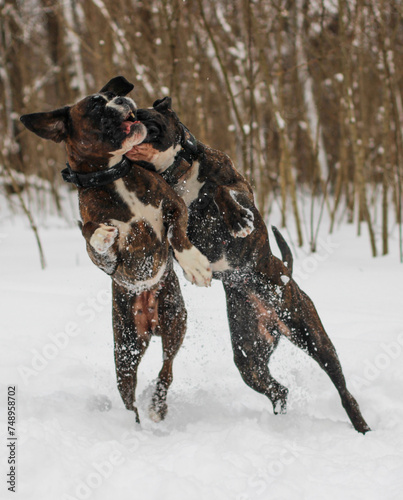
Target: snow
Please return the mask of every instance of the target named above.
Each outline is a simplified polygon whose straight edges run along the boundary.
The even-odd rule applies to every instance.
[[[324,234],[317,254],[311,255],[299,249],[294,254],[301,287],[312,297],[339,354],[347,381],[373,431],[364,436],[353,430],[329,379],[314,362],[284,339],[271,360],[272,374],[290,389],[288,415],[273,415],[270,402],[245,386],[233,363],[222,286],[216,281],[210,289],[201,289],[186,283],[178,269],[189,315],[187,336],[174,364],[174,381],[168,396],[169,412],[165,421],[157,424],[149,419],[147,410],[162,357],[159,339],[154,339],[140,366],[137,397],[142,425],[137,427],[133,414],[125,410],[116,387],[113,361],[109,279],[90,262],[79,230],[56,218],[40,229],[48,267],[41,272],[34,237],[21,216],[3,216],[0,232],[1,369],[0,427],[2,468],[6,470],[7,386],[17,384],[18,488],[17,498],[34,500],[135,498],[139,500],[164,500],[355,499],[402,499],[403,435],[403,353],[402,266],[398,263],[397,240],[393,241],[391,256],[371,259],[367,238],[357,238],[353,226],[342,226],[330,239]],[[11,498],[3,472],[0,498]]]
[[[286,125],[284,120],[281,115],[279,111],[276,111],[275,114],[276,119],[277,123],[278,126],[280,130],[284,130]]]

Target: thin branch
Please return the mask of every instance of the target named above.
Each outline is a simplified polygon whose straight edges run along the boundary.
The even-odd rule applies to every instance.
[[[25,202],[21,193],[21,190],[19,185],[15,179],[11,169],[9,167],[6,162],[3,162],[3,166],[7,172],[9,176],[14,190],[17,195],[20,202],[21,206],[29,221],[31,229],[34,233],[38,248],[39,252],[41,267],[44,270],[46,266],[46,262],[42,246],[37,227],[32,214]]]

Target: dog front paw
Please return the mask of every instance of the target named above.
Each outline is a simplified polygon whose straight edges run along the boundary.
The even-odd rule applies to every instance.
[[[239,197],[235,191],[231,190],[229,193],[231,198],[226,208],[227,208],[223,216],[227,226],[229,229],[232,236],[236,238],[245,238],[253,232],[254,228],[254,215],[251,209],[246,207],[239,201]]]
[[[115,241],[118,234],[118,229],[112,226],[108,226],[102,223],[99,228],[94,232],[90,239],[90,244],[98,254],[105,254]]]
[[[233,216],[232,230],[231,231],[232,236],[236,238],[245,238],[253,232],[254,228],[254,215],[252,211],[248,209],[242,208],[241,210],[235,217]],[[235,221],[234,219],[239,219]]]
[[[197,286],[203,286],[207,287],[211,285],[212,273],[211,266],[208,260],[195,246],[187,250],[186,249],[181,252],[175,251],[175,256],[179,264],[183,269],[186,279]]]

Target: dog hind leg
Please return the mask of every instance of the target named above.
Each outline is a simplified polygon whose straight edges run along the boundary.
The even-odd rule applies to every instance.
[[[136,404],[135,393],[137,382],[137,372],[139,364],[149,344],[151,336],[148,332],[141,331],[136,324],[135,318],[136,300],[139,296],[134,296],[130,294],[123,288],[113,283],[113,319],[115,364],[118,388],[126,409],[135,412],[136,422],[140,423],[139,413]]]
[[[289,328],[291,332],[289,339],[296,345],[307,352],[321,367],[328,375],[338,391],[341,399],[342,404],[355,429],[361,433],[365,433],[370,430],[361,413],[357,402],[348,390],[339,359],[335,349],[323,326],[315,307],[310,298],[291,280],[286,287],[289,287],[287,293],[292,295],[292,300],[285,302],[293,305],[285,310],[283,321]]]
[[[232,345],[234,354],[234,361],[245,383],[253,389],[269,398],[273,406],[274,414],[286,413],[288,389],[272,377],[268,365],[271,356],[279,342],[280,334],[277,323],[277,316],[274,310],[267,309],[251,291],[244,288],[235,288],[224,284],[227,300],[227,310],[231,334]]]
[[[171,274],[166,281],[166,285],[162,291],[159,299],[161,304],[159,325],[156,333],[161,335],[163,351],[163,365],[158,377],[155,391],[149,409],[149,414],[151,419],[156,422],[163,420],[167,414],[168,408],[166,401],[168,390],[173,380],[173,361],[181,346],[185,336],[187,314],[176,275],[171,270]]]

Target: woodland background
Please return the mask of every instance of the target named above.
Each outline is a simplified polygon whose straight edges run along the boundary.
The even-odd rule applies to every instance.
[[[163,95],[171,95],[177,113],[198,139],[231,155],[237,167],[253,184],[259,209],[267,218],[274,206],[281,210],[283,224],[296,224],[298,245],[308,241],[313,252],[324,212],[331,232],[339,220],[357,224],[357,234],[368,232],[372,255],[388,254],[390,244],[399,245],[402,262],[402,242],[403,102],[403,3],[399,0],[205,0],[0,0],[0,196],[6,197],[10,205],[22,204],[35,231],[32,209],[61,211],[60,195],[62,188],[60,171],[64,166],[65,156],[62,146],[40,140],[23,129],[18,117],[24,113],[54,109],[98,90],[112,77],[121,74],[136,85],[132,94],[139,107],[147,107]],[[301,204],[308,204],[309,221],[302,221]],[[51,193],[53,203],[45,203],[44,192]]]

